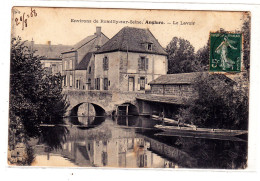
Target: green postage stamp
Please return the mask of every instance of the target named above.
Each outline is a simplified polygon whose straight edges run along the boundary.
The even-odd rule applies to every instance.
[[[210,33],[210,71],[213,72],[240,72],[241,70],[242,40],[242,34],[238,33]]]

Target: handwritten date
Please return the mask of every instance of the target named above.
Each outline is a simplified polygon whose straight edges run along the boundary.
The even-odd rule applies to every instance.
[[[19,17],[15,18],[15,22],[16,26],[20,26],[20,25],[22,26],[22,30],[28,26],[28,19],[30,18],[37,17],[37,13],[35,9],[31,8],[31,10],[29,14],[24,13]]]

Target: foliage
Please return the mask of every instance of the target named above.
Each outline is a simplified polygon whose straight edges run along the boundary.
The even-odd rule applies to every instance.
[[[177,73],[191,72],[193,71],[192,64],[195,58],[194,49],[194,48],[190,43],[189,41],[181,38],[173,37],[173,38],[169,44],[168,44],[166,49],[168,61],[168,74]]]
[[[189,107],[180,109],[178,114],[176,117],[181,121],[199,126],[200,127],[218,128],[235,129],[247,129],[248,123],[248,98],[247,91],[244,91],[240,85],[233,81],[229,79],[223,74],[202,74],[202,76],[197,79],[194,84],[194,88],[198,93],[198,99],[193,99],[188,101]]]
[[[205,168],[210,169],[208,168],[229,169],[245,169],[247,166],[247,142],[239,142],[226,140],[208,139],[189,138],[185,137],[179,137],[174,144],[180,149],[186,153],[187,153],[197,160],[196,168]]]
[[[45,74],[42,68],[40,61],[41,57],[35,56],[33,51],[25,45],[25,43],[19,38],[13,38],[11,42],[11,54],[10,87],[10,125],[17,125],[18,120],[23,125],[24,129],[23,128],[24,134],[30,137],[39,137],[42,133],[43,130],[41,129],[40,124],[60,124],[64,122],[62,118],[66,110],[67,106],[66,101],[62,94],[61,80],[61,75],[49,75]]]
[[[249,78],[250,61],[250,42],[251,26],[251,19],[249,14],[246,14],[246,18],[243,24],[242,28],[242,32],[244,37],[243,48],[243,62],[247,75],[245,75]]]
[[[50,149],[49,151],[53,150],[54,149],[61,149],[63,144],[67,141],[67,139],[66,135],[69,134],[69,131],[67,127],[63,126],[56,126],[50,127],[46,126],[48,127],[43,127],[41,128],[42,132],[42,134],[39,140],[39,143],[45,143],[48,147]]]
[[[208,70],[209,58],[209,42],[195,53],[194,51],[194,47],[190,44],[190,42],[181,38],[174,37],[167,47],[166,50],[168,54],[168,60],[169,66],[168,74],[176,73],[180,73],[195,72],[204,71]]]
[[[210,68],[208,67],[209,65],[209,43],[208,41],[207,45],[206,45],[198,50],[195,55],[195,60],[193,66],[193,71],[197,72],[202,71],[206,71]]]

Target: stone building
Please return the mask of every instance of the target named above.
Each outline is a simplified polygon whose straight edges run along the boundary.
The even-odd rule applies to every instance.
[[[52,45],[50,40],[49,42],[48,40],[47,44],[35,44],[33,40],[29,42],[28,41],[27,46],[32,50],[36,52],[34,54],[40,57],[41,57],[41,62],[46,74],[53,74],[62,73],[62,60],[61,53],[66,50],[70,48],[70,46],[60,44],[56,45]]]
[[[101,31],[101,27],[97,27],[96,29],[96,33],[93,35],[88,36],[76,44],[70,49],[62,53],[62,62],[63,66],[62,75],[64,76],[63,83],[63,87],[66,89],[91,89],[90,83],[94,75],[92,70],[95,68],[90,66],[94,64],[90,60],[94,60],[92,56],[93,52],[97,50],[104,44],[109,40]]]
[[[105,90],[125,92],[131,91],[132,92],[143,92],[148,89],[150,89],[149,82],[152,81],[162,75],[166,74],[168,69],[167,54],[156,38],[152,34],[149,29],[144,29],[128,27],[124,27],[113,37],[98,50],[95,53],[95,65],[94,69],[95,87],[96,90]]]
[[[196,97],[196,93],[194,89],[193,84],[197,78],[198,78],[204,74],[201,72],[193,72],[191,73],[187,73],[171,74],[163,75],[152,81],[148,83],[151,87],[151,89],[150,93],[153,94],[159,95],[170,96],[186,98],[194,98]]]

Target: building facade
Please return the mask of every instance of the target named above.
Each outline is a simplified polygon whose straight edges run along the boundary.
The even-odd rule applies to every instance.
[[[143,29],[126,27],[122,29],[113,37],[97,51],[95,53],[94,79],[94,84],[95,90],[106,90],[124,92],[128,92],[143,91],[150,89],[149,82],[152,81],[158,77],[167,73],[168,65],[167,59],[165,51],[149,30],[150,29]]]
[[[60,44],[56,45],[52,45],[50,40],[49,42],[48,40],[47,44],[35,44],[33,40],[29,42],[28,41],[27,45],[31,50],[35,51],[35,55],[40,57],[41,59],[42,68],[43,68],[46,74],[55,74],[62,73],[62,58],[61,53],[66,50],[72,47],[65,45]]]
[[[85,90],[91,87],[87,84],[89,84],[89,79],[91,79],[93,75],[92,74],[94,73],[90,73],[92,68],[89,68],[89,64],[94,64],[89,61],[94,59],[92,57],[92,52],[96,51],[104,44],[109,40],[101,31],[101,27],[97,27],[94,35],[91,35],[82,40],[76,44],[70,49],[62,53],[62,75],[64,76],[63,83],[63,87],[66,89],[81,89]]]
[[[198,78],[204,74],[202,72],[191,72],[193,73],[188,73],[170,74],[164,75],[159,77],[153,81],[152,81],[148,84],[152,87],[150,93],[153,94],[160,95],[177,97],[188,98],[195,98],[197,95],[193,85],[197,78]]]

